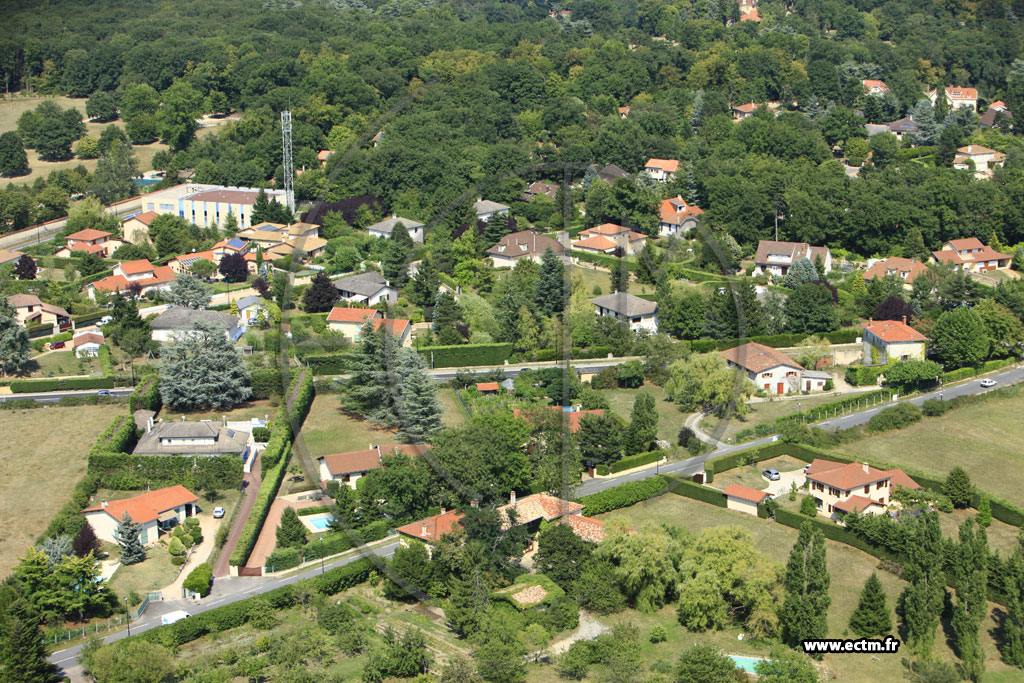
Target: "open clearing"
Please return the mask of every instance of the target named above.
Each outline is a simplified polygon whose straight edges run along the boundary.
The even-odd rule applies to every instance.
[[[836,449],[854,457],[866,457],[912,469],[941,478],[958,465],[966,470],[974,484],[983,490],[1024,506],[1024,455],[1019,447],[1024,437],[1024,422],[1019,418],[1024,405],[1024,397],[987,400],[977,404],[956,409],[939,418],[926,418],[904,429],[858,440],[841,446]]]
[[[608,400],[612,410],[628,424],[631,415],[633,404],[638,393],[643,390],[649,391],[654,396],[659,419],[658,420],[657,436],[674,446],[678,440],[678,433],[684,425],[686,414],[680,412],[675,404],[666,400],[666,393],[663,388],[646,382],[642,389],[620,389],[604,390],[600,393]]]
[[[442,420],[445,427],[460,427],[467,423],[469,418],[465,410],[459,400],[454,389],[440,389],[438,392],[438,398],[444,410]]]
[[[84,474],[87,466],[86,455],[97,437],[110,423],[113,418],[125,412],[124,404],[66,407],[47,407],[24,410],[0,410],[0,433],[9,436],[0,445],[0,517],[4,522],[0,529],[0,576],[8,574],[26,550],[44,530],[59,508],[68,500],[75,485]]]
[[[676,525],[696,534],[707,528],[729,525],[741,527],[751,534],[755,547],[783,566],[798,535],[796,530],[770,521],[692,500],[675,494],[666,494],[633,506],[597,516],[599,519],[626,518],[633,527],[648,521]],[[830,638],[853,637],[846,632],[850,616],[856,607],[862,587],[872,572],[878,573],[892,610],[905,583],[895,576],[878,568],[879,561],[867,554],[839,543],[827,540],[827,562],[831,580],[831,604],[828,617]],[[628,621],[640,626],[643,634],[656,624],[664,625],[670,637],[666,643],[643,647],[648,663],[660,658],[674,661],[681,649],[699,641],[713,641],[731,654],[767,655],[767,644],[736,640],[740,630],[734,629],[716,633],[689,633],[675,621],[675,608],[670,606],[653,615],[641,615],[631,610],[601,622]],[[895,656],[847,655],[826,655],[823,664],[841,680],[870,682],[902,679],[902,670]],[[1019,676],[1019,672],[1002,663],[992,635],[997,626],[992,614],[1002,613],[997,606],[981,626],[981,642],[986,655],[986,669],[997,681],[1000,674]],[[936,652],[943,660],[956,661],[945,637],[951,633],[948,623],[943,622],[944,633],[937,634]]]
[[[382,428],[349,415],[342,410],[339,394],[323,394],[316,396],[301,432],[302,438],[309,453],[313,458],[328,454],[367,449],[371,445],[388,445],[402,442],[395,431]]]
[[[98,138],[104,128],[113,125],[124,127],[124,121],[119,119],[108,123],[93,123],[85,119],[86,100],[67,97],[45,97],[41,96],[27,97],[16,96],[9,99],[0,98],[0,133],[17,129],[17,118],[25,111],[34,108],[45,99],[51,99],[63,108],[74,107],[80,110],[85,121],[88,136]],[[74,158],[63,161],[42,161],[34,150],[28,149],[27,154],[31,172],[27,175],[3,180],[5,183],[28,184],[39,178],[44,178],[53,170],[68,169],[83,165],[91,172],[95,170],[98,159],[82,159]],[[133,148],[138,159],[140,171],[152,170],[152,159],[158,151],[167,150],[168,146],[160,141],[145,145],[135,145]],[[203,137],[217,130],[217,127],[201,128],[196,131],[197,137]]]
[[[756,402],[749,404],[749,411],[746,417],[742,419],[734,416],[724,421],[714,416],[709,416],[703,419],[701,423],[703,430],[720,440],[729,441],[741,430],[751,428],[760,424],[769,424],[781,416],[808,410],[839,399],[841,397],[830,391],[828,395],[806,396],[799,399],[786,399]]]

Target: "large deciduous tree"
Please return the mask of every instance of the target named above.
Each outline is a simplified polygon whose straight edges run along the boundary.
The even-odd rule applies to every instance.
[[[746,410],[745,397],[753,393],[753,385],[745,376],[729,368],[724,358],[718,353],[692,354],[687,358],[675,361],[669,367],[669,379],[664,386],[669,397],[682,411],[710,410],[721,414],[730,409],[734,409],[742,417]]]
[[[221,261],[218,270],[227,282],[244,282],[248,276],[248,266],[244,259],[244,255],[232,253],[224,256]]]
[[[945,312],[937,319],[932,331],[932,348],[936,357],[949,369],[977,364],[986,358],[990,346],[988,334],[983,320],[976,312],[964,305]]]
[[[0,134],[0,176],[9,177],[21,176],[30,172],[27,157],[22,139],[17,132],[10,131]]]
[[[93,193],[105,204],[110,203],[131,197],[137,193],[134,181],[140,174],[137,159],[131,145],[124,143],[120,143],[112,146],[99,160],[92,184]]]
[[[836,330],[839,326],[838,313],[832,293],[827,286],[821,283],[807,283],[798,287],[789,297],[786,302],[785,311],[787,326],[790,332],[811,334]]]
[[[224,327],[213,322],[197,321],[193,325],[192,329],[176,333],[174,341],[161,348],[160,381],[160,391],[163,402],[177,410],[226,409],[231,408],[247,400],[251,394],[249,373],[245,364],[226,336]]]
[[[196,117],[202,114],[203,96],[184,80],[176,80],[162,95],[162,102],[157,116],[160,135],[174,151],[186,149],[195,137]]]
[[[339,292],[325,272],[321,271],[314,275],[309,287],[303,295],[303,307],[307,313],[317,313],[330,311],[340,296]]]

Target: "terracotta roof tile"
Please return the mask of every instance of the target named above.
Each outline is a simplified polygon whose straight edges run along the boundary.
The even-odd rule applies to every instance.
[[[322,458],[332,475],[342,475],[363,472],[381,467],[380,454],[377,448],[365,450],[326,455]]]
[[[833,504],[835,509],[845,512],[860,512],[874,505],[885,507],[885,504],[860,495],[853,495],[846,499]]]
[[[558,523],[564,523],[571,527],[574,532],[577,536],[586,541],[593,543],[600,543],[607,535],[604,522],[596,519],[580,515],[573,514],[561,518]]]
[[[151,224],[152,220],[158,216],[157,212],[153,211],[146,211],[148,212],[139,213],[126,220],[137,220],[148,226]]]
[[[76,232],[66,236],[67,242],[82,241],[92,241],[103,238],[109,238],[111,233],[88,228]]]
[[[897,274],[908,283],[912,283],[918,276],[928,273],[928,267],[916,260],[900,257],[892,257],[878,261],[864,272],[864,279],[869,280],[885,277],[889,274]]]
[[[459,523],[463,516],[455,510],[451,510],[397,528],[397,532],[429,542],[433,542],[448,534],[461,528]]]
[[[379,318],[381,312],[375,309],[358,308],[334,307],[326,318],[327,322],[336,322],[343,323],[345,322],[362,324],[368,318]]]
[[[884,321],[870,321],[867,323],[862,323],[862,327],[883,341],[888,343],[899,342],[917,342],[928,341],[928,338],[908,325],[900,321],[886,320]]]
[[[767,498],[771,498],[771,494],[766,491],[759,490],[737,484],[731,484],[722,492],[728,497],[733,497],[752,502],[759,503]]]
[[[890,473],[862,463],[855,462],[846,464],[820,459],[815,459],[807,470],[806,474],[807,478],[841,490],[849,490],[879,481],[890,479]]]
[[[481,392],[488,391],[498,391],[500,387],[497,382],[485,382],[476,384],[476,389]]]
[[[148,260],[144,260],[125,261],[120,263],[120,268],[125,275],[135,275],[144,273],[154,271],[155,267]]]
[[[110,501],[105,508],[101,504],[87,508],[82,512],[104,511],[119,522],[123,514],[127,511],[132,521],[138,523],[146,523],[157,519],[160,514],[181,505],[197,502],[198,497],[183,486],[177,485],[147,492],[131,498]]]
[[[726,360],[750,372],[759,373],[778,366],[785,366],[803,370],[801,366],[783,353],[773,348],[754,342],[750,342],[740,346],[719,352]]]
[[[900,469],[887,470],[887,472],[890,476],[890,486],[901,486],[904,488],[915,490],[923,488],[908,475]]]
[[[663,159],[651,158],[645,163],[645,168],[655,168],[666,172],[675,173],[678,169],[679,161],[674,159]]]

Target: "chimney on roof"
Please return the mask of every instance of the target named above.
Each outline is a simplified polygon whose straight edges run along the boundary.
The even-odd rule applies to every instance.
[[[861,464],[864,472],[865,474],[869,473],[870,467],[866,462],[862,462]]]
[[[510,505],[515,505],[516,503],[516,494],[514,490],[510,492]]]
[[[106,508],[108,507],[108,501],[102,501],[101,504],[101,508],[105,509]]]
[[[154,418],[155,417],[151,416],[147,418],[147,427],[146,431],[147,433],[151,432],[154,426]]]
[[[873,318],[869,317],[869,326],[872,326],[873,324]]]
[[[472,508],[478,508],[479,506],[479,501],[475,499],[470,502]]]
[[[905,315],[903,316],[902,317],[902,321],[905,326],[907,323],[907,316]]]
[[[444,515],[446,512],[446,510],[444,506],[440,507],[440,515]]]
[[[428,535],[428,528],[426,523],[421,524],[421,535],[425,537]]]

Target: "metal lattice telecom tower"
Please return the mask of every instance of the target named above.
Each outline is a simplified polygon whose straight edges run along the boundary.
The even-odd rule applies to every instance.
[[[289,211],[294,212],[295,208],[294,193],[294,171],[292,153],[292,135],[291,114],[289,109],[281,112],[283,160],[283,179],[287,205]]]

